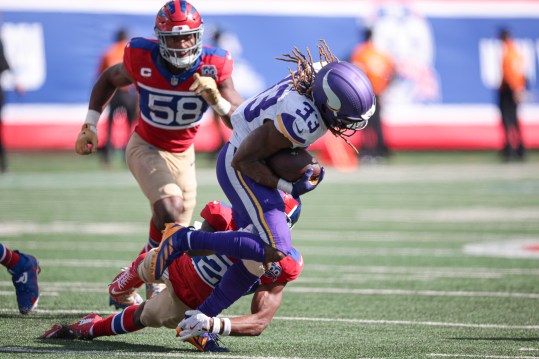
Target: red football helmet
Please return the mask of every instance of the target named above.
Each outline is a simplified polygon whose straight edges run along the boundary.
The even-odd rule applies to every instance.
[[[166,3],[159,11],[156,17],[155,26],[154,30],[160,45],[160,52],[163,58],[174,66],[179,68],[186,69],[190,68],[197,60],[200,56],[202,52],[203,21],[199,13],[191,4],[186,1],[180,0],[174,0]],[[192,33],[195,37],[195,46],[184,49],[179,49],[168,47],[166,41],[167,37],[174,36],[192,35]]]

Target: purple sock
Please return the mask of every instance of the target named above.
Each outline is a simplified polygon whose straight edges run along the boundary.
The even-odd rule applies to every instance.
[[[263,262],[265,257],[264,252],[264,247],[262,239],[257,235],[251,233],[234,231],[224,232],[214,232],[190,231],[182,243],[189,247],[184,250],[190,249],[195,250],[212,250],[220,254],[226,255],[233,258],[253,260],[259,262]]]
[[[237,261],[227,270],[219,284],[214,289],[209,296],[197,309],[208,316],[211,317],[217,316],[221,311],[227,308],[249,291],[249,290],[257,281],[259,277],[255,276],[247,270],[242,261]]]

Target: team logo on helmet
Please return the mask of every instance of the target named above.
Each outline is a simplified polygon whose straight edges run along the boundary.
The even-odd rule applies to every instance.
[[[361,115],[361,118],[365,120],[368,120],[374,113],[376,109],[376,99],[377,98],[373,97],[373,104],[372,106],[365,114]]]
[[[201,74],[202,76],[206,76],[214,78],[217,82],[217,71],[216,66],[212,65],[205,65],[201,67]]]
[[[272,279],[273,282],[275,282],[282,272],[282,267],[277,263],[273,262],[270,267],[263,275],[271,279]]]
[[[327,100],[326,104],[329,109],[335,113],[337,113],[341,108],[341,102],[339,98],[331,88],[328,81],[328,77],[332,70],[331,69],[324,75],[322,84],[324,92],[327,98]]]

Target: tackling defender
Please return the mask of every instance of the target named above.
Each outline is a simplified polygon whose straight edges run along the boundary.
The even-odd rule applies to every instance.
[[[185,251],[202,249],[211,250],[237,258],[249,259],[261,264],[278,261],[286,257],[292,249],[290,230],[287,225],[284,204],[279,189],[296,197],[313,190],[322,181],[324,173],[322,168],[317,183],[311,181],[312,168],[295,183],[288,182],[272,173],[264,160],[283,148],[308,147],[328,131],[344,139],[356,131],[364,128],[375,110],[375,96],[369,80],[361,70],[348,62],[340,61],[332,54],[325,42],[318,46],[322,67],[317,69],[309,51],[307,56],[295,49],[291,55],[285,55],[285,60],[297,64],[297,71],[260,94],[244,102],[232,115],[233,132],[229,142],[222,149],[217,161],[217,175],[220,185],[232,206],[237,227],[255,226],[257,234],[234,232],[205,233],[176,225],[167,231],[168,236],[164,236],[154,259],[154,277],[159,278],[169,263]],[[228,307],[247,291],[263,272],[257,265],[246,266],[242,260],[233,264],[207,299],[196,309],[210,317],[215,316]]]
[[[162,327],[175,328],[180,339],[190,342],[200,351],[220,351],[227,350],[217,344],[217,335],[255,336],[261,334],[271,321],[282,301],[282,294],[287,283],[297,279],[303,268],[303,260],[299,252],[293,249],[290,254],[278,263],[273,263],[260,280],[250,291],[253,295],[251,306],[252,314],[233,318],[210,318],[199,312],[188,310],[200,305],[208,296],[227,270],[237,260],[223,255],[214,255],[189,257],[186,253],[173,261],[160,281],[168,284],[164,290],[149,300],[139,305],[134,303],[136,294],[135,289],[144,282],[154,282],[150,268],[155,249],[140,255],[131,266],[117,275],[109,288],[109,293],[119,302],[123,303],[126,307],[122,312],[103,319],[94,313],[87,315],[80,321],[68,326],[56,325],[43,334],[43,338],[92,339],[101,336],[123,334],[136,331],[146,327]],[[232,209],[215,200],[207,204],[200,214],[205,219],[201,230],[216,231],[237,230],[232,214]],[[289,195],[284,194],[287,215],[291,227],[298,220],[301,207],[300,203]],[[186,311],[190,318],[189,323],[183,322],[177,325],[183,318]]]
[[[210,105],[230,128],[230,115],[243,100],[235,88],[231,77],[233,62],[230,53],[223,49],[202,45],[203,21],[197,10],[185,0],[173,0],[166,3],[157,13],[154,30],[158,40],[153,40],[137,37],[130,40],[124,51],[123,63],[112,66],[103,72],[94,85],[89,102],[88,114],[76,141],[75,149],[78,154],[85,155],[96,152],[98,143],[96,127],[102,111],[118,89],[134,83],[139,96],[139,120],[126,148],[127,165],[150,203],[152,215],[150,223],[148,243],[142,251],[158,246],[165,223],[175,222],[185,225],[190,224],[196,201],[195,153],[193,142],[204,113]]]

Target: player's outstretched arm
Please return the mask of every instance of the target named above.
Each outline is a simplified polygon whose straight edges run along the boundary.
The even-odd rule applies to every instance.
[[[239,317],[231,318],[231,325],[232,329],[230,335],[243,336],[258,336],[267,328],[282,303],[282,294],[286,284],[284,283],[273,283],[269,284],[263,285],[253,294],[253,298],[251,304],[251,310],[252,314]]]
[[[229,112],[225,116],[220,116],[223,121],[228,128],[232,129],[233,127],[231,123],[231,117],[234,112],[244,101],[243,97],[241,96],[235,88],[232,78],[229,78],[224,81],[218,86],[220,92],[225,99],[230,102],[231,108]]]
[[[231,318],[215,317],[211,318],[196,310],[186,312],[186,318],[180,322],[176,330],[178,336],[182,341],[205,332],[223,335],[240,336],[258,336],[267,328],[282,303],[282,294],[286,283],[272,283],[263,285],[254,293],[251,305],[252,314],[238,317]]]
[[[122,63],[110,67],[101,74],[94,85],[90,98],[88,111],[85,122],[77,138],[75,146],[75,151],[81,155],[86,155],[97,151],[98,138],[97,137],[97,124],[103,110],[117,89],[129,85],[133,83],[133,81]]]

